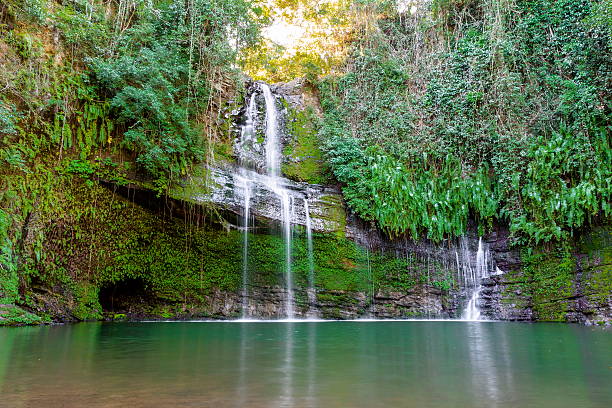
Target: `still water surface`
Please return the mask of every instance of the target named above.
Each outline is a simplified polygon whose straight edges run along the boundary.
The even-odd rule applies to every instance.
[[[612,331],[571,325],[482,322],[349,322],[203,323],[184,322],[180,323],[95,323],[48,327],[0,328],[0,407],[330,407],[573,407],[612,407]]]

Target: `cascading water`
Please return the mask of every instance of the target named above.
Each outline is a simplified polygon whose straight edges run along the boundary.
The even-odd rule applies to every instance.
[[[281,177],[282,144],[281,137],[282,112],[278,110],[276,96],[267,84],[259,82],[248,99],[248,105],[245,110],[246,120],[241,129],[239,142],[236,146],[241,166],[233,171],[233,204],[242,207],[243,253],[242,276],[242,318],[248,318],[250,314],[249,294],[249,245],[252,216],[266,210],[268,215],[281,222],[282,228],[285,288],[284,314],[287,319],[295,319],[294,279],[292,268],[292,253],[293,225],[297,223],[305,226],[308,252],[307,298],[309,307],[307,317],[316,317],[316,298],[312,230],[318,218],[311,218],[312,207],[318,215],[317,198]],[[485,243],[480,238],[477,252],[470,248],[474,245],[467,237],[459,239],[454,258],[443,260],[444,268],[451,268],[456,261],[458,280],[469,300],[461,316],[465,320],[479,320],[481,315],[479,308],[482,279],[497,273]],[[407,251],[406,256],[411,265],[413,258],[426,266],[428,287],[439,278],[436,265],[441,262],[440,256],[431,251],[419,255],[418,251],[409,256]],[[366,260],[368,269],[369,291],[369,315],[373,316],[378,312],[374,303],[374,286],[370,261],[370,245],[366,243]],[[440,313],[426,305],[427,315]],[[258,133],[266,133],[263,142],[259,142]],[[265,105],[265,119],[262,114],[264,101]],[[266,203],[265,207],[261,206],[263,196]],[[303,200],[303,207],[298,204]]]
[[[252,195],[250,180],[246,177],[237,176],[236,186],[243,189],[244,199],[243,222],[243,253],[242,286],[242,318],[244,319],[248,317],[248,264],[249,229],[250,207],[251,193]]]
[[[294,318],[294,309],[293,304],[294,300],[293,287],[292,264],[291,254],[292,236],[289,206],[289,196],[285,191],[280,194],[281,197],[283,221],[283,232],[285,243],[285,267],[286,289],[287,294],[286,297],[286,316],[289,320]]]
[[[245,124],[241,127],[240,147],[239,151],[243,153],[251,150],[254,143],[256,139],[255,136],[255,127],[254,120],[257,110],[256,97],[256,93],[252,93],[249,103],[246,110],[246,119]],[[250,165],[242,153],[240,158],[242,166],[246,166]]]
[[[292,218],[296,217],[294,204],[295,198],[291,191],[284,187],[286,181],[280,177],[281,143],[279,136],[279,116],[276,106],[275,98],[267,84],[261,82],[258,86],[261,92],[254,91],[250,97],[246,112],[246,120],[241,129],[240,141],[237,147],[241,166],[233,173],[234,195],[242,197],[243,216],[242,223],[243,230],[242,311],[242,318],[248,317],[249,234],[252,200],[265,190],[274,194],[280,202],[280,211],[285,252],[285,275],[286,289],[285,314],[288,319],[294,319],[294,298],[291,249],[292,245]],[[265,174],[259,174],[255,170],[258,165],[256,157],[257,153],[261,152],[256,135],[258,110],[257,105],[258,95],[263,94],[265,102]]]
[[[278,179],[280,162],[279,157],[279,146],[280,144],[278,136],[278,116],[276,108],[276,101],[268,85],[266,84],[261,84],[261,89],[262,89],[265,101],[266,113],[266,139],[265,143],[266,161],[268,175],[274,179]]]
[[[481,319],[481,313],[479,307],[480,294],[482,289],[481,280],[489,276],[489,269],[488,260],[490,257],[488,250],[483,243],[481,236],[479,239],[475,268],[469,267],[469,269],[464,272],[464,280],[466,289],[472,292],[467,305],[462,314],[462,320],[475,321]]]
[[[243,215],[243,258],[242,281],[242,300],[241,309],[243,319],[248,317],[248,250],[250,207],[250,203],[252,192],[252,181],[246,168],[250,164],[244,159],[242,159],[242,166],[239,173],[234,175],[235,180],[234,185],[241,190],[244,198]],[[246,121],[244,127],[242,125],[240,142],[241,146],[241,151],[246,151],[252,144],[255,138],[254,118],[256,113],[257,108],[255,94],[254,92],[251,96],[246,112]]]
[[[309,211],[308,201],[305,197],[304,202],[304,206],[306,217],[307,248],[308,250],[308,264],[309,268],[308,281],[308,289],[307,291],[310,310],[310,314],[313,315],[314,313],[314,306],[316,302],[316,293],[314,283],[314,254],[313,250],[312,229]]]
[[[317,317],[312,230],[326,230],[328,220],[324,218],[326,209],[321,198],[329,193],[321,186],[295,182],[281,177],[283,111],[277,109],[277,97],[266,83],[257,82],[251,89],[245,110],[245,121],[234,146],[239,160],[239,167],[227,166],[221,169],[211,169],[217,183],[211,200],[226,205],[234,211],[242,210],[240,228],[243,232],[242,263],[242,318],[248,318],[259,314],[259,305],[253,302],[252,286],[248,280],[256,274],[251,269],[255,263],[249,261],[249,244],[252,239],[254,216],[280,221],[283,241],[283,273],[286,287],[281,308],[274,308],[273,313],[293,320],[296,314],[292,262],[293,225],[305,225],[308,253],[307,298],[309,307],[306,316]],[[478,320],[481,316],[479,308],[482,278],[504,273],[495,267],[485,242],[480,238],[476,252],[472,241],[465,237],[459,240],[453,256],[441,248],[424,249],[418,245],[405,243],[405,254],[396,249],[395,257],[405,255],[409,273],[427,273],[427,288],[448,277],[440,274],[452,271],[456,262],[457,280],[469,300],[461,315],[463,320]],[[365,235],[359,238],[366,249],[367,277],[369,284],[367,296],[369,305],[367,316],[384,316],[386,306],[375,304],[375,293],[370,249],[377,247]],[[428,298],[426,303],[418,305],[430,316],[445,315],[445,311]],[[260,138],[262,132],[266,138]]]
[[[283,233],[285,244],[285,261],[286,299],[286,317],[290,319],[294,318],[294,299],[291,254],[292,240],[290,202],[288,191],[279,184],[280,162],[280,142],[278,132],[278,116],[275,99],[268,85],[262,82],[261,87],[264,96],[266,108],[266,141],[265,145],[267,173],[270,178],[270,188],[281,198],[281,209],[282,215]]]

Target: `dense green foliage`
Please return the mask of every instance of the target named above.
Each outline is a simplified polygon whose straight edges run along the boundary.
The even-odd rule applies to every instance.
[[[18,297],[18,278],[16,268],[16,264],[14,256],[13,246],[9,236],[10,226],[10,218],[4,211],[0,209],[0,296],[0,304],[13,303]]]
[[[87,202],[65,193],[71,183],[83,183],[85,196],[102,180],[124,185],[131,182],[152,186],[162,193],[171,181],[183,175],[192,161],[207,159],[219,139],[226,137],[220,118],[226,108],[225,102],[241,89],[241,78],[235,64],[238,51],[258,39],[259,24],[249,2],[241,0],[142,1],[138,0],[101,1],[9,0],[0,4],[0,77],[3,87],[0,97],[0,301],[35,308],[44,304],[44,291],[62,290],[66,304],[47,308],[57,316],[62,309],[71,310],[76,319],[99,318],[97,283],[88,281],[94,275],[89,266],[103,261],[105,253],[93,251],[96,245],[104,246],[104,236],[82,244],[87,248],[88,266],[84,267],[77,241],[84,232],[71,229],[72,237],[57,236],[86,217],[94,229],[98,210],[96,196]],[[16,321],[22,318],[11,311]],[[77,266],[64,265],[69,261]]]
[[[241,86],[239,73],[235,67],[237,52],[257,40],[259,25],[248,1],[240,0],[194,0],[186,2],[121,0],[114,6],[102,1],[72,1],[68,2],[11,0],[2,9],[2,43],[6,52],[1,61],[6,70],[1,76],[10,85],[0,101],[0,131],[7,136],[5,143],[26,145],[16,150],[30,149],[32,140],[18,140],[18,134],[31,132],[43,144],[59,147],[60,157],[64,151],[79,150],[82,157],[114,154],[120,151],[132,152],[136,162],[146,175],[160,181],[161,186],[185,172],[191,162],[204,159],[205,152],[221,135],[217,119],[223,110],[225,101]],[[40,89],[47,89],[49,95],[41,96]]]
[[[332,152],[330,162],[339,181],[346,183],[343,192],[348,204],[365,219],[375,220],[390,233],[409,232],[412,238],[418,239],[424,231],[429,239],[440,240],[446,236],[461,235],[466,229],[470,209],[474,209],[483,221],[490,221],[496,210],[496,205],[485,169],[468,177],[462,177],[461,164],[449,155],[439,168],[429,166],[426,160],[413,160],[410,166],[392,156],[385,154],[377,145],[363,149],[355,139],[335,137],[327,145],[328,150]]]
[[[311,101],[319,97],[324,116],[320,122],[318,105],[300,112],[288,109],[288,130],[283,173],[296,180],[329,184],[327,168],[331,168],[351,209],[365,220],[374,221],[388,233],[438,241],[465,233],[469,220],[477,220],[482,234],[496,219],[509,223],[517,243],[546,244],[522,253],[525,269],[508,273],[539,319],[562,320],[568,316],[577,266],[589,279],[583,286],[590,301],[607,306],[611,281],[609,268],[600,268],[599,255],[576,260],[568,240],[576,231],[609,221],[612,184],[609,96],[612,92],[612,55],[609,1],[585,0],[436,0],[418,8],[415,15],[398,14],[395,1],[338,1],[333,5],[320,4],[300,11],[309,22],[325,16],[318,43],[288,58],[253,54],[246,62],[252,72],[262,62],[277,78],[306,73]],[[242,235],[214,211],[161,197],[172,182],[187,174],[200,177],[189,165],[219,157],[232,160],[229,120],[240,101],[243,78],[237,67],[241,50],[255,45],[261,20],[270,17],[258,4],[245,0],[5,0],[0,9],[0,322],[32,323],[55,319],[102,319],[101,292],[135,281],[148,300],[139,312],[163,317],[215,314],[216,295],[240,291],[242,267]],[[340,227],[337,234],[314,234],[315,281],[319,301],[338,308],[359,303],[353,295],[440,289],[444,293],[456,286],[451,271],[434,261],[370,251],[345,238],[346,215],[339,199],[331,198],[327,214]],[[249,281],[254,287],[283,284],[284,243],[277,231],[260,231],[249,238]],[[305,288],[310,267],[304,232],[296,229],[292,249],[296,287]],[[341,51],[323,55],[328,28],[345,34],[351,20],[353,33],[347,36],[349,57],[340,74],[335,71]],[[142,198],[142,204],[162,207],[149,210],[119,195],[107,187],[123,188],[132,199],[136,188],[153,188],[157,194]],[[306,306],[306,291],[296,289],[297,301]],[[292,0],[283,6],[305,6],[309,2]],[[319,81],[321,72],[336,72]],[[338,38],[328,39],[337,48]]]
[[[116,110],[119,122],[128,124],[129,128],[124,135],[123,146],[138,153],[137,160],[151,175],[160,176],[168,172],[176,173],[185,168],[192,159],[202,159],[202,130],[195,127],[196,120],[212,113],[208,106],[215,95],[215,89],[224,78],[217,71],[231,73],[230,68],[237,54],[231,47],[227,37],[228,32],[235,35],[236,48],[248,45],[257,39],[257,26],[249,15],[250,3],[240,0],[195,0],[190,2],[161,2],[157,8],[143,7],[138,14],[136,22],[127,27],[114,39],[110,49],[111,57],[92,57],[90,64],[102,88],[112,96],[111,107]]]
[[[605,2],[585,0],[500,1],[475,0],[471,1],[434,1],[431,9],[421,8],[414,17],[400,14],[387,2],[369,2],[362,6],[372,17],[361,27],[344,75],[326,78],[320,85],[326,115],[322,133],[329,141],[326,148],[335,176],[345,184],[344,192],[352,209],[365,218],[375,220],[393,234],[408,232],[415,237],[423,233],[435,240],[464,233],[469,215],[488,222],[494,217],[508,222],[517,240],[540,242],[565,239],[577,229],[610,215],[612,180],[610,137],[610,107],[607,97],[612,89],[612,53]]]

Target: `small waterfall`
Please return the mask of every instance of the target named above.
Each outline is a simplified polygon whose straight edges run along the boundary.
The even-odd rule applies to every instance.
[[[255,133],[254,122],[254,118],[257,110],[256,99],[256,93],[252,93],[248,106],[246,110],[246,120],[244,125],[241,130],[241,144],[244,150],[244,146],[248,144],[253,142],[254,137]]]
[[[477,250],[475,268],[469,267],[468,271],[465,267],[463,270],[465,286],[467,290],[472,292],[467,305],[462,314],[462,319],[472,321],[480,320],[481,316],[479,306],[480,294],[482,289],[481,282],[483,278],[489,277],[489,263],[490,255],[488,249],[484,244],[480,236]]]
[[[475,321],[480,320],[480,311],[478,306],[478,302],[480,295],[481,288],[479,285],[474,291],[462,315],[462,320]]]
[[[366,250],[367,274],[369,282],[368,283],[369,288],[368,289],[369,293],[368,295],[369,301],[368,310],[366,314],[369,318],[374,318],[374,313],[375,305],[374,307],[375,297],[374,282],[371,265],[370,260],[370,243],[367,241]]]
[[[304,202],[304,207],[306,219],[307,248],[308,250],[308,264],[309,268],[308,281],[308,290],[307,290],[309,306],[311,315],[315,315],[314,307],[316,303],[316,293],[314,281],[314,254],[313,250],[312,229],[309,211],[308,201],[305,197]]]

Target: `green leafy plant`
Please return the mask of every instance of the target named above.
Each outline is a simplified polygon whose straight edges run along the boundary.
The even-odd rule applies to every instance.
[[[605,25],[599,23],[607,11],[597,2],[589,0],[494,2],[486,0],[460,1],[443,0],[424,5],[415,20],[402,19],[395,7],[363,5],[362,13],[378,13],[366,20],[362,35],[354,40],[344,74],[327,77],[317,83],[325,116],[320,133],[332,171],[342,186],[349,207],[365,219],[373,220],[392,234],[408,233],[415,238],[423,236],[436,240],[465,233],[468,218],[476,218],[482,233],[495,218],[510,225],[516,243],[527,244],[563,240],[585,226],[610,219],[610,115],[605,96],[610,93],[609,70],[612,56]]]

